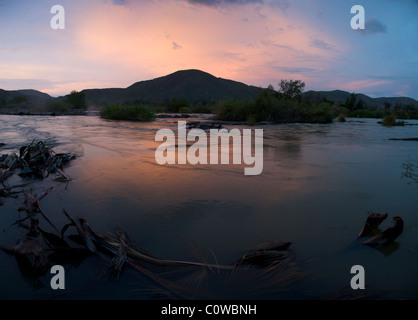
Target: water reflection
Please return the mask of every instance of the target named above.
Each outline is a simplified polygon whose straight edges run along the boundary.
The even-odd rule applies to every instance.
[[[402,178],[406,178],[408,184],[413,184],[411,183],[418,184],[418,175],[415,170],[418,168],[418,165],[413,162],[410,157],[409,157],[407,161],[402,164],[403,171],[401,176]]]
[[[268,240],[290,241],[299,267],[317,280],[292,284],[283,292],[264,291],[258,294],[250,289],[258,278],[246,272],[245,278],[231,278],[230,297],[287,298],[316,298],[348,285],[351,265],[361,264],[365,267],[370,283],[375,283],[374,292],[386,298],[416,298],[418,256],[407,248],[418,248],[416,213],[418,209],[414,159],[418,159],[418,151],[411,142],[388,140],[395,137],[416,136],[416,126],[389,128],[377,125],[374,120],[323,125],[290,125],[264,126],[264,170],[260,176],[244,176],[243,165],[158,165],[155,160],[155,150],[160,143],[154,140],[156,131],[161,128],[177,129],[177,122],[169,118],[146,124],[129,122],[106,121],[95,117],[32,117],[2,116],[0,131],[1,153],[9,153],[35,138],[48,141],[64,152],[73,152],[82,155],[65,170],[72,180],[68,185],[54,184],[54,190],[41,201],[42,208],[58,226],[69,222],[62,213],[63,207],[73,216],[86,218],[96,231],[105,232],[119,228],[125,231],[137,245],[156,256],[168,259],[194,259],[187,241],[194,241],[214,262],[231,263],[253,246]],[[75,267],[69,267],[69,285],[78,290],[69,291],[70,298],[153,298],[139,276],[128,269],[118,282],[103,282],[98,275],[106,272],[107,264],[98,266],[96,258],[88,258]],[[369,210],[403,216],[405,228],[401,236],[384,253],[354,242]],[[0,291],[1,298],[48,298],[48,276],[38,278],[46,287],[35,291],[16,275],[14,261],[0,252],[1,281],[5,284]],[[18,219],[16,210],[23,202],[23,198],[3,199],[5,203],[1,208],[0,222],[4,229]],[[28,230],[9,228],[0,237],[0,244],[10,247]],[[216,276],[210,275],[209,293],[219,297],[225,297],[214,283]],[[49,180],[32,186],[35,192],[41,193],[51,187]],[[234,284],[240,281],[245,288],[238,289]],[[9,181],[17,184],[23,181],[18,179]],[[176,276],[174,272],[169,279],[175,281]]]

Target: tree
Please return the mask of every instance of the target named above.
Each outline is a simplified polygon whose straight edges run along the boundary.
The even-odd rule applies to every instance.
[[[360,99],[357,103],[356,108],[357,110],[361,110],[365,108],[365,107],[364,103],[362,99]]]
[[[356,106],[356,95],[355,93],[351,93],[349,97],[348,96],[345,103],[345,107],[350,111],[354,111]]]
[[[83,92],[79,92],[75,90],[73,90],[70,94],[66,96],[67,100],[67,101],[73,109],[83,109],[87,108],[86,99],[85,100],[85,95]]]
[[[305,85],[305,83],[300,80],[281,80],[279,85],[280,87],[279,92],[283,94],[284,97],[291,100],[295,99],[299,99],[303,96],[302,95]]]
[[[167,111],[176,113],[177,112],[181,112],[180,109],[185,108],[190,109],[190,106],[189,101],[183,98],[172,98],[172,100],[168,103],[167,107]]]

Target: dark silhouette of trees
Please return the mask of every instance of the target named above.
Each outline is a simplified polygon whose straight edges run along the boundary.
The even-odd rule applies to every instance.
[[[354,111],[356,107],[356,95],[355,93],[351,93],[349,97],[348,96],[345,103],[345,107],[350,111]]]
[[[304,82],[300,80],[281,80],[279,86],[280,86],[279,91],[284,97],[290,100],[299,99],[299,101],[302,97],[302,94],[305,86]]]
[[[66,96],[66,99],[67,101],[70,105],[72,109],[86,109],[87,107],[85,96],[86,95],[82,92],[79,92],[75,90],[73,90],[70,94]]]

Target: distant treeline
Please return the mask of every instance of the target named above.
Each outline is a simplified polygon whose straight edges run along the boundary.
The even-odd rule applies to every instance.
[[[369,118],[384,118],[390,116],[396,119],[418,119],[418,108],[411,103],[407,104],[396,103],[395,105],[385,102],[384,107],[380,109],[374,106],[370,107],[353,93],[348,97],[344,103],[336,104],[331,100],[324,98],[313,101],[303,97],[303,90],[305,83],[299,80],[281,80],[277,92],[271,85],[252,100],[234,100],[220,101],[217,106],[216,112],[216,116],[219,120],[234,121],[246,121],[249,123],[256,123],[262,121],[269,121],[277,123],[331,123],[336,117],[340,122],[346,117]]]
[[[53,99],[53,98],[46,100],[39,100],[35,102],[36,99],[34,99],[23,94],[19,94],[11,99],[6,100],[4,99],[0,99],[0,111],[2,112],[13,111],[17,112],[22,111],[30,112],[51,113],[61,113],[70,112],[71,110],[80,109],[84,110],[87,109],[87,105],[86,100],[84,93],[73,90],[71,93],[63,97]]]
[[[254,99],[245,101],[234,100],[222,101],[218,103],[216,114],[217,119],[228,121],[246,121],[251,124],[263,121],[268,121],[278,123],[330,123],[339,114],[340,110],[327,102],[312,103],[311,101],[302,100],[302,91],[305,84],[299,80],[290,82],[281,81],[281,90],[277,91],[271,86],[263,91]]]
[[[387,116],[392,115],[398,119],[418,119],[418,107],[414,106],[412,103],[406,104],[397,103],[393,105],[391,103],[385,102],[383,108],[379,109],[375,107],[370,107],[361,99],[357,99],[356,94],[351,92],[351,95],[346,99],[345,103],[339,105],[347,110],[345,112],[349,117],[370,118],[383,118]]]
[[[388,116],[392,116],[396,119],[418,119],[418,107],[411,103],[394,103],[384,102],[383,107],[369,106],[362,98],[371,103],[370,98],[364,95],[352,93],[347,97],[347,92],[345,102],[341,99],[332,101],[324,95],[319,94],[303,93],[305,83],[300,80],[281,80],[276,91],[272,85],[265,89],[260,89],[252,98],[226,99],[216,101],[198,100],[191,102],[187,98],[178,97],[166,98],[163,103],[149,102],[138,99],[121,103],[96,105],[100,110],[103,118],[119,120],[152,121],[155,117],[155,113],[213,113],[218,120],[246,122],[250,124],[255,124],[264,121],[279,123],[330,123],[336,118],[343,119],[347,117],[370,118],[377,118],[382,119]],[[23,94],[7,98],[3,95],[0,101],[0,112],[6,113],[24,110],[32,112],[61,113],[66,113],[76,109],[87,110],[87,105],[85,93],[74,90],[65,96],[40,102],[35,106],[31,105],[31,98]]]
[[[175,98],[162,104],[151,104],[138,101],[130,103],[111,105],[102,107],[101,116],[108,119],[124,120],[152,121],[156,112],[178,113],[214,113],[216,119],[222,121],[236,121],[254,124],[261,122],[288,123],[330,123],[337,118],[340,122],[347,117],[372,118],[383,118],[387,116],[392,116],[396,119],[418,119],[418,108],[411,104],[407,105],[396,104],[395,106],[385,103],[385,108],[368,107],[361,99],[357,99],[356,94],[352,93],[345,102],[337,105],[332,101],[324,98],[313,101],[309,99],[303,98],[303,90],[306,84],[300,80],[281,80],[277,91],[271,85],[259,93],[254,99],[240,99],[220,100],[215,103],[189,103],[187,99]]]

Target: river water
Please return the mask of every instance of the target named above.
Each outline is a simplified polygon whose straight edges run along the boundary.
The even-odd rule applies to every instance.
[[[258,126],[226,125],[227,129],[264,129],[264,166],[261,175],[244,176],[244,165],[158,165],[155,159],[155,150],[162,143],[155,141],[156,132],[161,128],[177,129],[177,119],[167,118],[148,123],[119,122],[88,116],[1,116],[0,120],[0,142],[5,143],[0,149],[0,154],[18,152],[19,147],[35,139],[47,142],[58,152],[72,152],[78,155],[63,172],[71,178],[69,184],[50,180],[33,181],[31,192],[39,195],[54,187],[40,202],[42,209],[57,226],[62,227],[69,222],[63,213],[63,208],[74,217],[86,219],[94,230],[101,233],[123,230],[137,246],[159,258],[226,264],[232,264],[248,250],[266,241],[290,241],[293,265],[303,276],[295,280],[261,277],[257,268],[232,274],[214,270],[177,270],[144,265],[160,278],[154,278],[128,266],[119,279],[109,275],[110,262],[96,255],[64,265],[66,290],[51,290],[49,273],[33,278],[22,275],[13,256],[0,250],[0,299],[135,299],[188,298],[174,289],[178,283],[196,298],[235,299],[325,299],[329,298],[418,299],[418,180],[404,174],[418,167],[418,141],[390,140],[390,138],[418,138],[418,121],[407,121],[407,126],[389,128],[378,124],[376,119],[350,119],[345,123],[334,123],[325,125],[295,124]],[[388,218],[381,225],[382,230],[392,225],[392,217],[399,216],[404,220],[404,231],[390,247],[380,250],[362,244],[357,237],[370,212],[388,213]],[[27,233],[26,229],[12,224],[26,213],[16,211],[24,202],[23,194],[15,198],[2,198],[4,205],[0,207],[0,245],[11,248]],[[365,289],[352,290],[349,283],[355,275],[349,272],[354,265],[364,266]],[[6,181],[10,184],[20,184],[29,181],[13,176]],[[40,222],[47,230],[48,226],[40,217]]]

